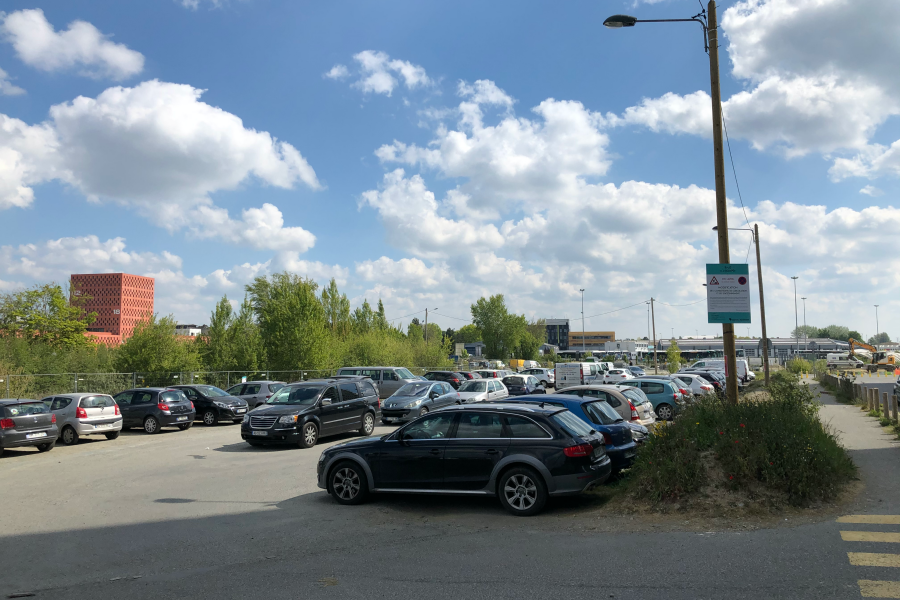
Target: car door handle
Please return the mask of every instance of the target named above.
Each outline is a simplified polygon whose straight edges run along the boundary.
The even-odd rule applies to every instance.
[[[440,449],[433,449],[430,452],[431,454],[436,455],[442,454]]]
[[[485,451],[485,454],[491,455],[500,453],[499,452],[499,450],[493,449],[489,449]]]

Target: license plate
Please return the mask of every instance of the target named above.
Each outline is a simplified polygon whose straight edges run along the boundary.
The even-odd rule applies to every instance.
[[[385,417],[384,420],[384,421],[389,423],[394,421],[394,418]]]
[[[112,427],[112,425],[110,424],[100,424],[98,425],[94,425],[94,429],[106,429]]]
[[[252,431],[252,435],[257,436],[267,436],[269,432],[265,431]]]
[[[235,412],[237,414],[241,414],[245,412],[247,410],[242,408],[240,409],[236,409]]]
[[[176,418],[176,421],[187,421],[189,417],[185,416],[181,416]]]
[[[47,436],[47,432],[40,432],[38,433],[26,434],[26,439],[42,438]]]

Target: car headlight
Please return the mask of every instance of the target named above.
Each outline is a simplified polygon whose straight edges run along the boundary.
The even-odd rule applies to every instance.
[[[249,423],[250,419],[250,415],[249,414],[245,414],[242,420],[242,423]]]
[[[230,407],[229,405],[224,403],[225,402],[214,401],[215,406],[225,409],[229,409]]]
[[[415,407],[421,405],[424,400],[424,398],[420,398],[411,403],[410,406]]]
[[[278,422],[281,424],[292,424],[296,423],[297,419],[297,415],[286,415],[288,416],[283,416],[279,418]]]

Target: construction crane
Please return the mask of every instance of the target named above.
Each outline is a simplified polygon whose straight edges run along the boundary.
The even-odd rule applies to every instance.
[[[900,357],[894,352],[881,352],[874,346],[851,338],[848,340],[849,346],[849,356],[855,358],[854,350],[856,347],[867,350],[872,354],[871,364],[866,366],[867,371],[874,372],[880,369],[893,370],[900,364]]]

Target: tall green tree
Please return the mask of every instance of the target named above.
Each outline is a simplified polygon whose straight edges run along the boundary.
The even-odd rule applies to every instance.
[[[88,327],[96,318],[96,313],[86,313],[83,307],[89,297],[81,295],[69,297],[61,285],[53,283],[40,285],[0,296],[0,335],[7,337],[19,337],[31,343],[40,343],[56,349],[70,349],[90,345],[91,341],[84,335]]]
[[[121,372],[170,372],[199,371],[202,367],[200,346],[196,338],[176,335],[176,321],[170,316],[160,318],[153,314],[148,320],[139,322],[132,335],[119,347],[115,367]]]
[[[259,328],[255,320],[250,300],[246,296],[237,315],[233,320],[228,330],[228,340],[232,358],[231,363],[231,370],[250,372],[256,372],[261,370],[265,367],[266,359],[266,351]]]
[[[329,335],[325,309],[317,295],[317,284],[313,281],[288,272],[256,277],[246,288],[259,328],[262,341],[267,351],[268,368],[274,370],[318,369],[327,366],[329,361]]]
[[[472,343],[482,341],[483,334],[479,328],[474,324],[467,324],[455,332],[455,343]]]
[[[882,344],[891,342],[890,336],[885,332],[881,332],[875,336],[869,337],[868,343],[873,345],[876,344]]]
[[[666,352],[666,356],[667,370],[671,373],[677,372],[681,367],[683,360],[681,355],[681,351],[674,338],[670,341],[670,345]]]
[[[209,327],[206,338],[201,341],[201,352],[205,368],[211,371],[221,371],[232,370],[233,360],[233,351],[229,331],[233,321],[233,309],[227,296],[223,296],[211,314]]]
[[[790,337],[795,338],[805,338],[803,337],[813,338],[818,337],[819,332],[819,328],[811,325],[801,325],[797,327],[791,332]]]
[[[488,298],[480,298],[471,308],[473,323],[481,332],[487,356],[491,358],[506,359],[521,351],[527,351],[530,355],[537,354],[531,350],[535,343],[536,338],[529,333],[529,323],[525,316],[509,313],[502,293]],[[530,334],[531,340],[525,337]],[[524,339],[525,347],[521,346]]]
[[[321,301],[325,311],[325,317],[329,328],[332,334],[342,338],[349,334],[351,327],[350,303],[346,295],[339,292],[335,279],[332,278],[327,287],[323,288],[321,296]]]

